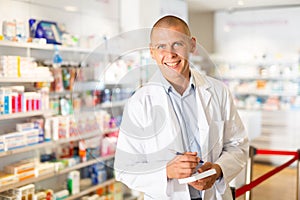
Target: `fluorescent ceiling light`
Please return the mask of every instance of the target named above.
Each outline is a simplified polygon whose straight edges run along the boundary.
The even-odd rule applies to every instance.
[[[78,8],[74,6],[65,6],[64,9],[69,12],[74,12],[78,11]]]
[[[244,5],[244,1],[243,0],[239,0],[238,3],[239,6],[243,6]]]

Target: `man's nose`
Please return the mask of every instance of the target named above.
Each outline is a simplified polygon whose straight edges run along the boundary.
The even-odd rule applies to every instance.
[[[175,49],[171,46],[168,46],[165,50],[164,52],[166,57],[167,56],[173,57],[177,55],[177,53]]]

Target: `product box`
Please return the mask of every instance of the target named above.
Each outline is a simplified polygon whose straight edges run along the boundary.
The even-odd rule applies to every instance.
[[[14,193],[16,194],[17,198],[17,200],[32,200],[33,197],[35,192],[35,185],[33,184],[28,184],[30,185],[26,185],[19,188],[14,189]]]
[[[82,197],[82,200],[99,200],[99,198],[100,198],[98,194],[95,194],[91,196],[86,196]]]
[[[54,173],[55,169],[55,167],[54,163],[40,163],[35,169],[35,176],[37,177],[47,174]]]
[[[8,191],[7,191],[0,193],[0,200],[17,200],[17,196],[10,190]]]
[[[0,152],[6,151],[5,150],[4,143],[0,143]]]
[[[27,138],[34,137],[38,137],[39,135],[39,130],[37,129],[32,129],[30,130],[22,131],[23,134],[26,135]]]
[[[3,109],[2,114],[11,114],[11,90],[9,88],[5,88],[4,87],[0,88],[1,103],[3,105]]]
[[[0,152],[5,151],[4,144],[4,138],[1,134],[0,136]]]
[[[32,178],[36,177],[35,176],[35,170],[33,170],[35,169],[28,171],[17,174],[18,180],[21,181],[26,180]]]
[[[25,131],[21,132],[25,135],[26,135],[27,145],[31,145],[38,144],[40,141],[39,130],[37,129],[32,129],[30,130]]]
[[[107,180],[107,173],[105,167],[106,166],[102,163],[96,163],[98,164],[93,164],[95,165],[90,166],[89,171],[90,169],[90,175],[92,180],[92,184],[95,185],[102,183]]]
[[[65,189],[66,190],[62,190],[58,192],[54,193],[54,199],[57,200],[62,200],[68,197],[69,195],[69,191]]]
[[[0,186],[3,186],[16,183],[17,181],[18,183],[18,177],[17,179],[16,175],[12,174],[10,174],[3,172],[0,171]]]
[[[34,128],[34,123],[28,122],[30,123],[17,123],[16,126],[16,130],[20,132],[30,130]]]
[[[15,175],[30,171],[34,171],[35,167],[35,163],[34,160],[30,159],[31,160],[26,160],[11,164],[12,165],[8,165],[4,167],[4,170],[6,173],[15,174]]]
[[[111,193],[118,193],[122,192],[122,184],[119,182],[115,182],[111,184],[108,186],[108,192]]]
[[[76,194],[80,192],[80,172],[78,171],[71,171],[68,176],[67,183],[67,187],[69,191],[70,194],[72,195]]]
[[[40,118],[33,118],[30,120],[34,125],[34,129],[38,130],[39,139],[39,143],[45,142],[44,141],[44,119]]]
[[[51,125],[51,118],[47,118],[45,119],[44,132],[44,141],[47,142],[48,142],[52,140]]]
[[[54,193],[53,190],[49,189],[47,189],[45,190],[39,191],[34,194],[33,200],[54,200],[53,193]]]
[[[33,199],[38,200],[45,200],[47,196],[46,192],[42,191],[35,193],[33,197]]]
[[[27,137],[27,145],[30,145],[28,146],[38,144],[40,141],[40,137],[38,136],[30,136],[32,137]]]
[[[52,137],[53,141],[57,141],[59,138],[59,117],[52,117],[51,120],[51,125]]]
[[[4,145],[5,151],[12,150],[14,149],[23,147],[27,145],[27,139],[26,135],[20,132],[14,132],[12,133],[5,134],[3,135],[4,141]]]
[[[4,114],[4,96],[0,91],[0,115]]]
[[[58,133],[59,138],[69,138],[70,134],[69,132],[70,128],[70,121],[68,116],[62,116],[58,117],[59,122],[59,126]]]

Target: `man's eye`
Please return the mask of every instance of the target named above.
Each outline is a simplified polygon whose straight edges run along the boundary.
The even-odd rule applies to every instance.
[[[182,47],[183,45],[183,44],[179,42],[175,42],[173,46],[174,46],[174,48],[178,47]]]
[[[157,47],[156,48],[160,50],[161,49],[165,49],[166,47],[166,45],[157,45]]]

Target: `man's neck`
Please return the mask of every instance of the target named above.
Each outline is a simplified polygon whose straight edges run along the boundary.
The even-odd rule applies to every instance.
[[[182,96],[185,91],[188,87],[190,81],[190,77],[184,78],[186,77],[180,77],[174,80],[169,81],[170,83],[178,93]]]

